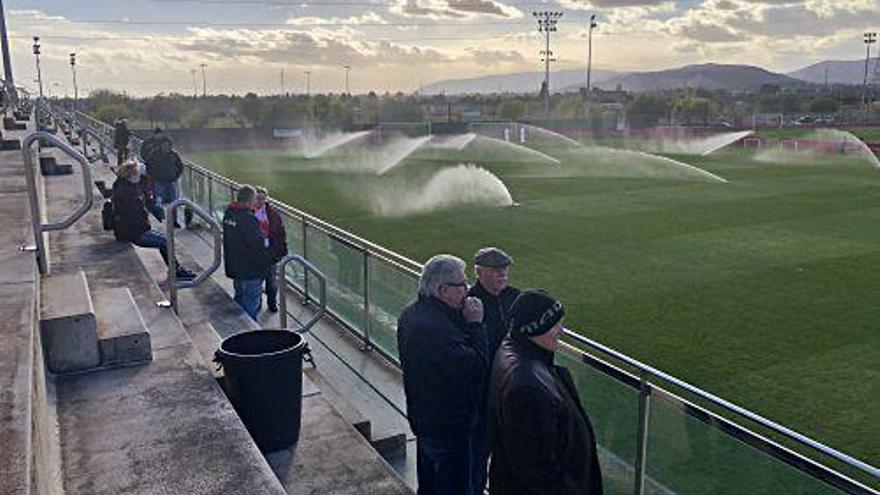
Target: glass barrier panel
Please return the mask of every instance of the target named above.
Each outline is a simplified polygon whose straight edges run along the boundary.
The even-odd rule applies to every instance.
[[[793,467],[768,453],[757,449],[721,430],[687,413],[680,403],[660,394],[652,394],[648,435],[647,485],[655,488],[654,493],[699,494],[733,495],[747,493],[753,495],[788,494],[820,495],[845,493]]]
[[[638,411],[638,391],[630,386],[601,371],[594,368],[569,355],[561,353],[556,353],[556,363],[568,367],[573,377],[582,403],[595,431],[605,495],[629,495],[633,494]]]
[[[363,302],[363,256],[360,251],[324,232],[311,226],[307,226],[306,240],[307,244],[306,252],[308,261],[315,265],[326,277],[327,308],[359,333],[363,334],[364,313]],[[307,280],[308,291],[316,291],[320,284],[311,280]],[[315,300],[319,297],[317,293],[310,292],[310,296]]]
[[[234,200],[234,192],[231,187],[224,184],[213,179],[210,179],[212,188],[211,193],[212,213],[214,217],[218,222],[222,222],[225,211],[230,203]]]
[[[370,306],[370,335],[372,344],[397,360],[398,354],[396,334],[397,326],[397,318],[404,308],[416,299],[418,288],[418,280],[411,275],[371,255],[368,259]]]
[[[191,175],[191,168],[185,167],[182,174],[179,178],[178,183],[179,196],[191,199],[192,197],[192,184],[190,179]]]
[[[192,179],[192,197],[191,199],[204,209],[209,211],[207,184],[207,177],[198,172],[194,171]]]
[[[302,233],[302,222],[298,219],[290,216],[282,212],[280,212],[285,229],[289,254],[293,254],[302,256],[303,252]],[[303,291],[305,286],[305,279],[303,270],[297,264],[291,263],[286,266],[286,276],[289,282],[293,284],[298,290]]]

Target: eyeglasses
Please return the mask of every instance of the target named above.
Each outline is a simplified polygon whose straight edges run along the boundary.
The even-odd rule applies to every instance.
[[[449,286],[456,287],[460,287],[467,288],[469,285],[467,281],[463,281],[465,282],[455,283],[444,283],[444,285]]]

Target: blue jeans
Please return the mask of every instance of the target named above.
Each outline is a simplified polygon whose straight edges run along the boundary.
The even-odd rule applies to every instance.
[[[176,184],[176,182],[164,183],[155,181],[153,186],[156,206],[161,210],[162,220],[157,215],[157,219],[161,221],[164,219],[164,210],[163,206],[169,204],[178,199],[178,194]],[[174,218],[173,220],[175,224],[178,220]]]
[[[265,280],[265,291],[267,298],[267,303],[270,305],[277,303],[277,295],[278,291],[276,273],[276,263],[269,264],[269,274]]]
[[[263,279],[233,279],[234,289],[234,299],[252,319],[256,320],[261,307],[262,297],[262,291]]]
[[[418,495],[480,495],[473,492],[472,472],[473,468],[472,455],[472,431],[446,432],[428,435],[422,434],[416,436],[417,452],[417,461]]]
[[[166,264],[168,264],[168,256],[167,241],[165,237],[162,233],[155,230],[149,230],[144,232],[136,239],[132,241],[134,245],[147,248],[157,248]]]
[[[178,198],[178,195],[176,186],[176,182],[165,183],[156,181],[154,184],[154,191],[157,202],[163,205],[169,204]]]

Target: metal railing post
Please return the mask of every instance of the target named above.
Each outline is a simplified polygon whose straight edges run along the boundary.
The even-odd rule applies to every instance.
[[[279,318],[281,329],[288,329],[288,316],[286,300],[286,290],[287,286],[286,273],[286,268],[287,264],[294,262],[302,266],[305,274],[312,273],[320,283],[320,291],[319,310],[297,331],[303,333],[307,332],[314,324],[322,318],[326,310],[326,278],[320,270],[301,256],[297,255],[287,255],[278,262],[276,269],[276,278],[279,291]]]
[[[93,204],[92,184],[91,173],[88,160],[76,150],[58,138],[46,132],[37,131],[31,134],[22,141],[22,151],[25,168],[35,244],[33,249],[37,254],[38,270],[44,275],[49,273],[49,265],[43,236],[44,232],[67,229],[77,221],[90,210]],[[36,140],[44,140],[49,141],[80,164],[84,191],[84,199],[68,217],[58,222],[43,223],[40,205],[40,196],[37,185],[36,172],[34,167],[32,145]]]
[[[207,197],[208,195],[207,202],[208,210],[211,214],[212,218],[214,213],[213,196],[213,179],[209,176],[205,176],[206,181],[207,185]]]
[[[644,491],[646,468],[648,436],[650,409],[650,398],[651,390],[650,385],[642,375],[640,383],[638,409],[638,415],[636,455],[634,469],[634,495],[642,495]]]
[[[168,248],[168,270],[167,279],[169,287],[169,301],[157,303],[161,306],[170,306],[177,314],[177,294],[179,289],[195,287],[202,283],[218,269],[222,260],[222,229],[217,221],[200,207],[187,198],[180,198],[165,206],[166,217],[165,222],[166,236]],[[178,268],[175,253],[176,248],[174,223],[170,220],[176,213],[177,209],[182,206],[187,206],[197,215],[203,218],[211,228],[214,239],[214,258],[211,266],[201,272],[192,280],[178,281],[176,273]]]
[[[362,350],[367,351],[371,351],[372,349],[370,325],[370,311],[369,256],[369,251],[365,249],[362,251],[363,255],[363,291],[364,339],[364,346]]]
[[[302,253],[302,257],[304,260],[308,260],[307,224],[306,219],[302,217],[302,236],[303,240]],[[309,276],[308,271],[305,270],[303,280],[304,278],[304,295],[306,303],[308,303],[310,297],[309,282]]]

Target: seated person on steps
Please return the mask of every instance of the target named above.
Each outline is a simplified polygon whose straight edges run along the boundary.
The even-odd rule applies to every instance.
[[[112,198],[114,217],[113,228],[116,239],[121,242],[130,242],[139,247],[157,248],[166,264],[169,262],[166,238],[161,232],[151,229],[147,214],[143,189],[140,184],[141,176],[139,168],[135,162],[129,161],[118,168],[117,173],[118,177],[112,187]],[[182,267],[178,262],[176,275],[179,279],[190,280],[194,278],[194,274]]]

